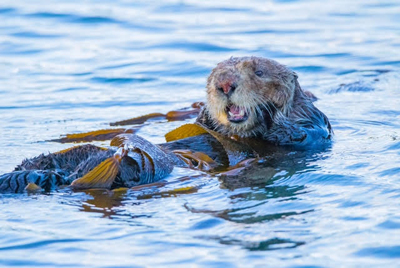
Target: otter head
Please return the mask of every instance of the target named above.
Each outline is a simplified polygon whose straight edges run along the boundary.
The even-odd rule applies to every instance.
[[[291,109],[295,90],[297,84],[297,75],[291,70],[275,61],[263,58],[253,57],[244,57],[240,58],[234,58],[221,62],[213,70],[208,79],[207,86],[207,110],[216,130],[227,135],[238,135],[242,137],[247,137],[256,136],[267,129],[282,116],[287,116]]]

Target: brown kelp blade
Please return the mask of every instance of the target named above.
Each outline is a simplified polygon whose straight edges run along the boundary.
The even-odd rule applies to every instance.
[[[42,191],[42,188],[35,184],[36,183],[31,182],[29,183],[28,183],[26,187],[23,189],[28,193],[37,193]]]
[[[123,133],[133,133],[137,130],[135,129],[127,129],[120,128],[116,129],[105,129],[87,132],[83,133],[71,134],[67,134],[59,139],[54,139],[49,141],[51,141],[63,143],[77,143],[82,142],[101,141],[110,140],[116,136]]]
[[[153,113],[121,121],[110,123],[111,126],[138,125],[142,124],[151,119],[166,119],[169,121],[179,121],[195,117],[199,113],[199,109],[191,109],[189,110],[178,110],[170,111],[166,114],[158,113]]]
[[[200,112],[202,107],[204,106],[204,103],[202,102],[196,102],[192,104],[190,108],[186,108],[172,111],[169,111],[166,115],[166,119],[169,121],[181,121],[187,119],[196,117]]]
[[[235,165],[240,162],[250,157],[254,158],[258,156],[256,152],[252,147],[245,143],[234,140],[219,133],[209,129],[198,123],[193,124],[186,124],[176,129],[171,131],[165,135],[166,141],[169,142],[196,136],[203,134],[209,134],[215,138],[222,146],[224,148],[229,160],[229,165]]]
[[[194,102],[191,106],[191,108],[197,109],[201,110],[200,109],[205,106],[205,103],[203,102]]]
[[[205,104],[201,102],[194,102],[190,108],[186,108],[178,110],[171,111],[166,114],[158,113],[152,113],[145,115],[121,121],[110,123],[110,126],[140,125],[151,119],[166,119],[169,121],[176,121],[183,120],[197,116],[201,109]],[[81,133],[73,134],[67,134],[58,139],[49,140],[51,141],[63,143],[76,143],[83,142],[100,141],[111,140],[116,136],[123,133],[134,133],[142,126],[135,126],[134,128],[126,129],[122,128],[114,129],[105,129]]]
[[[166,115],[161,113],[151,113],[149,114],[121,121],[110,123],[111,126],[118,126],[131,125],[142,124],[146,122],[147,120],[156,118],[161,119],[165,119],[166,117]]]
[[[206,154],[201,152],[193,152],[189,150],[174,150],[173,153],[180,158],[186,163],[188,167],[204,171],[209,171],[213,169],[218,166],[218,164]]]
[[[138,125],[143,124],[151,119],[166,119],[169,121],[178,121],[183,120],[197,116],[204,105],[204,102],[194,102],[190,108],[185,108],[177,110],[170,111],[166,114],[160,113],[152,113],[129,119],[110,123],[111,126]]]
[[[142,194],[137,196],[137,199],[141,200],[155,198],[155,197],[159,198],[160,197],[165,198],[172,197],[176,197],[180,195],[188,194],[192,194],[198,192],[199,187],[197,186],[186,186],[188,187],[183,187],[165,191],[156,192],[152,193],[148,193]],[[135,190],[134,188],[131,189]]]
[[[200,110],[198,109],[192,109],[188,110],[181,110],[169,111],[166,115],[166,119],[169,121],[181,121],[187,119],[196,117],[199,113]]]
[[[112,184],[114,181],[118,173],[120,161],[115,157],[110,157],[102,162],[92,170],[82,177],[77,179],[72,182],[71,187],[78,190],[83,189],[99,188],[110,189]]]
[[[185,124],[165,134],[165,138],[167,142],[169,142],[199,135],[208,133],[207,130],[199,125],[195,124]]]

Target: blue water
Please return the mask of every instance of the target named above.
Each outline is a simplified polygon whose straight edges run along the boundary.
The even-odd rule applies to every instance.
[[[400,2],[395,0],[313,1],[179,1],[52,1],[2,0],[0,6],[0,173],[10,172],[23,159],[73,146],[46,141],[67,134],[107,128],[109,123],[152,112],[163,112],[188,106],[193,102],[205,100],[206,77],[217,63],[230,57],[252,55],[272,58],[296,70],[301,86],[319,97],[317,105],[330,119],[336,134],[332,148],[284,163],[260,163],[240,178],[215,177],[183,169],[175,169],[164,185],[115,194],[99,191],[85,193],[57,192],[46,195],[0,195],[0,266],[39,267],[132,267],[153,266],[178,267],[398,267],[400,259]],[[149,122],[138,133],[153,142],[163,142],[165,133],[183,122]],[[172,192],[186,186],[189,191]]]

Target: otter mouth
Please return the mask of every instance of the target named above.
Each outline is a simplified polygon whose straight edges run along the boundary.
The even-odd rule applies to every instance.
[[[226,107],[226,109],[227,117],[230,122],[235,123],[240,123],[246,121],[248,118],[248,114],[245,109],[245,108],[237,106],[233,104],[231,104]]]

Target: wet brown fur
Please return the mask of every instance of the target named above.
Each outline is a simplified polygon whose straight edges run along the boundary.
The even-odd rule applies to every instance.
[[[332,132],[328,119],[313,104],[316,98],[313,94],[302,90],[298,82],[297,74],[285,66],[273,60],[257,57],[243,57],[241,58],[231,58],[218,64],[212,71],[207,82],[207,103],[205,108],[199,116],[197,121],[216,131],[228,136],[236,135],[242,137],[261,138],[279,145],[284,144],[289,144],[304,140],[307,135],[302,128],[305,126],[322,129],[319,133],[329,140]],[[226,109],[231,103],[246,110],[248,117],[246,121],[239,123],[229,122]],[[220,91],[227,85],[235,85],[234,91],[230,92]],[[257,75],[256,72],[262,72],[262,75]]]

